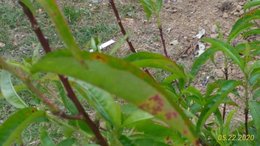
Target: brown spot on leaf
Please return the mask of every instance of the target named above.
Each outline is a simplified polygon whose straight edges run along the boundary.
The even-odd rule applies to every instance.
[[[30,110],[32,111],[33,114],[36,110],[37,109],[35,109]]]
[[[150,97],[147,101],[139,106],[140,108],[149,112],[154,115],[158,114],[158,113],[162,112],[162,109],[164,105],[164,101],[163,100],[159,95],[155,95],[155,96]]]
[[[95,60],[100,60],[98,61],[106,62],[106,58],[100,54],[94,54],[93,57]]]
[[[186,129],[183,130],[183,135],[187,135],[188,134],[188,130]]]
[[[167,112],[165,115],[167,120],[172,120],[170,119],[177,118],[178,117],[178,113],[173,111],[174,112]]]

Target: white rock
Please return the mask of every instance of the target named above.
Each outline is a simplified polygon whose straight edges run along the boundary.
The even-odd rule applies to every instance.
[[[205,35],[206,31],[205,29],[201,29],[197,35],[195,36],[194,37],[199,39],[203,37]]]
[[[174,45],[175,46],[179,44],[178,40],[174,40],[170,42],[170,45]]]
[[[217,25],[214,24],[211,28],[211,31],[214,33],[216,33],[218,28]]]
[[[243,8],[241,5],[237,5],[236,10],[242,10]]]
[[[6,47],[5,46],[5,44],[1,42],[0,43],[0,48]]]
[[[199,51],[198,49],[197,54],[195,57],[198,57],[205,52],[205,48],[206,48],[204,44],[200,42],[198,42],[198,47]]]
[[[225,12],[225,14],[224,12],[222,17],[224,18],[228,18],[228,13]]]

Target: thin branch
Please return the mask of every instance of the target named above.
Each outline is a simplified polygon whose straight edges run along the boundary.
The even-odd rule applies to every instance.
[[[228,67],[227,63],[228,65],[227,60],[228,62],[227,57],[225,57],[225,66],[224,71],[223,71],[225,76],[225,80],[228,80],[229,78]],[[226,112],[227,105],[228,104],[224,103],[222,116],[223,122],[225,120]]]
[[[167,58],[169,58],[166,47],[166,45],[163,33],[162,25],[159,25],[158,28],[160,33],[160,37],[162,42],[163,48],[164,53]]]
[[[51,100],[46,96],[39,91],[32,83],[27,76],[23,71],[16,68],[6,63],[4,59],[1,56],[0,59],[0,68],[5,70],[9,72],[14,75],[22,81],[28,88],[29,89],[36,94],[39,99],[44,103],[49,106],[52,112],[54,113],[58,113],[60,110],[58,106]]]
[[[248,119],[249,111],[249,107],[248,103],[249,99],[248,83],[246,83],[245,88],[245,106],[244,111],[245,121],[244,125],[245,123],[245,134],[248,135]],[[245,81],[248,81],[248,77],[247,76]]]
[[[76,120],[83,120],[84,118],[84,116],[83,118],[81,114],[75,115],[68,115],[64,112],[60,113],[60,115],[57,115],[65,119]]]
[[[123,25],[119,14],[115,4],[114,1],[115,0],[109,0],[109,2],[113,10],[115,16],[117,20],[118,25],[119,25],[121,32],[125,37],[126,35],[126,31]],[[127,36],[126,40],[131,51],[135,53],[136,51],[133,46],[131,42],[131,40],[130,42],[128,37]]]
[[[99,144],[103,146],[108,146],[108,144],[107,142],[101,134],[97,125],[90,119],[89,115],[85,112],[84,108],[79,101],[74,92],[70,84],[69,83],[68,79],[61,75],[59,75],[59,77],[65,88],[68,96],[74,104],[81,115],[82,116],[84,117],[84,120],[93,132],[95,135],[97,139]],[[51,50],[50,46],[47,39],[44,36],[35,18],[29,8],[20,1],[19,2],[19,3],[22,7],[24,12],[28,18],[32,26],[33,30],[37,36],[37,37],[46,53],[50,52]]]
[[[119,25],[121,32],[125,37],[126,35],[126,31],[123,25],[118,11],[114,2],[114,0],[109,0],[109,2],[113,10],[115,16],[117,20],[118,25]],[[131,52],[136,53],[136,51],[132,44],[132,43],[127,36],[126,40]],[[148,71],[150,70],[145,69],[144,70],[149,76],[153,78],[152,74]]]
[[[37,88],[35,86],[32,82],[28,77],[24,71],[18,68],[16,68],[6,63],[2,57],[0,57],[0,68],[5,70],[9,72],[14,75],[22,81],[31,92],[37,95],[36,97],[40,99],[42,102],[48,106],[53,114],[56,115],[65,119],[75,119],[82,120],[82,116],[80,115],[68,115],[61,109],[60,109],[58,105],[57,105],[51,100],[43,93]]]

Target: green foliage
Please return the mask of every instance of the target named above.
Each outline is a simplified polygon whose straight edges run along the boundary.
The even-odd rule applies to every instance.
[[[55,146],[54,142],[52,141],[48,134],[46,130],[42,129],[41,128],[40,135],[41,145],[44,146]]]
[[[89,83],[101,88],[126,100],[137,105],[143,109],[153,114],[168,123],[172,128],[176,129],[182,133],[184,131],[189,139],[193,142],[195,137],[192,133],[192,127],[187,125],[189,124],[184,122],[185,116],[174,102],[167,102],[167,100],[171,100],[171,96],[170,96],[147,75],[136,68],[132,65],[128,63],[106,55],[97,53],[92,53],[90,54],[86,52],[81,52],[84,61],[78,62],[69,52],[65,50],[61,50],[50,53],[45,56],[36,64],[32,68],[32,72],[35,73],[40,71],[43,72],[50,72],[67,75],[75,78]],[[166,116],[169,114],[177,114],[177,116],[171,117]],[[109,73],[109,79],[105,76]],[[64,64],[65,61],[69,63]],[[159,106],[157,102],[161,103]],[[88,73],[88,76],[84,75]],[[56,67],[58,64],[59,68]],[[156,103],[149,103],[154,102]]]
[[[25,108],[18,111],[6,120],[0,127],[0,144],[3,146],[8,146],[12,144],[21,138],[20,136],[21,136],[22,131],[32,123],[36,122],[40,122],[46,119],[45,114],[45,112],[41,111],[36,110],[38,109],[32,108]]]
[[[11,79],[11,75],[6,71],[1,71],[0,74],[1,78],[0,82],[1,80],[0,84],[2,96],[12,105],[17,108],[23,108],[27,107],[27,105],[16,92],[16,91],[12,83]]]
[[[151,14],[155,14],[157,17],[159,14],[163,4],[163,0],[140,0],[140,2],[143,7],[144,11],[146,14],[147,19],[151,19],[149,18],[153,15]]]
[[[90,42],[89,47],[95,50],[92,54],[80,49],[68,25],[55,0],[38,0],[39,4],[43,7],[54,24],[58,34],[65,45],[65,49],[58,49],[43,56],[39,53],[39,46],[35,51],[30,59],[23,59],[22,63],[13,61],[8,63],[0,57],[1,78],[0,82],[1,95],[13,106],[19,109],[0,125],[0,145],[23,144],[22,132],[32,123],[45,121],[54,124],[63,131],[60,139],[54,139],[44,124],[39,126],[39,136],[41,145],[55,145],[62,146],[79,145],[96,146],[99,140],[95,134],[99,131],[111,146],[146,146],[191,145],[233,145],[256,145],[260,142],[255,139],[248,141],[226,141],[220,138],[231,135],[246,135],[239,126],[234,128],[233,121],[236,110],[229,112],[226,117],[222,119],[221,104],[226,104],[232,106],[238,106],[229,96],[239,97],[245,101],[245,111],[249,111],[253,119],[244,123],[248,126],[248,135],[259,137],[260,132],[258,111],[260,107],[259,103],[260,91],[260,62],[256,58],[260,55],[258,39],[248,42],[247,38],[260,34],[255,20],[259,20],[259,1],[251,1],[244,6],[246,12],[234,25],[227,39],[202,39],[211,45],[204,53],[197,58],[189,72],[175,62],[161,55],[148,52],[140,52],[131,54],[121,59],[98,51],[101,41],[98,37],[89,35],[108,29],[101,24],[81,32],[87,34],[85,40],[77,40],[81,43]],[[232,62],[243,74],[243,79],[216,79],[207,84],[205,92],[195,86],[193,81],[201,68],[209,59],[215,62],[214,58],[215,52],[222,52],[230,63]],[[31,91],[40,101],[34,105],[38,108],[33,108],[18,95],[19,87],[12,83],[10,73],[23,82],[23,90]],[[140,0],[148,19],[154,14],[159,21],[159,14],[162,8],[163,0]],[[81,17],[82,11],[70,6],[64,8],[64,13],[71,24],[76,24]],[[142,70],[144,68],[165,73],[162,81]],[[82,110],[90,115],[89,120],[96,124],[97,131],[93,130],[93,126],[82,117]],[[34,4],[27,0],[20,1],[33,11]],[[58,79],[57,75],[67,77],[69,83],[65,84]],[[240,36],[245,40],[233,45],[232,41]],[[75,93],[79,103],[70,95]],[[243,96],[237,89],[242,88]],[[83,106],[83,110],[79,108],[79,104]],[[123,41],[128,37],[123,37]],[[68,88],[72,86],[72,91]]]

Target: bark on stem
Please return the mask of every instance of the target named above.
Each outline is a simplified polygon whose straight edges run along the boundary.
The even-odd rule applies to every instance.
[[[117,20],[117,22],[120,28],[121,32],[125,37],[126,35],[126,31],[123,25],[119,14],[118,11],[114,2],[114,0],[109,0],[109,2],[113,10],[115,16]],[[128,37],[127,36],[126,40],[129,47],[131,51],[135,53],[136,51],[133,46],[131,42],[131,40],[130,42]]]
[[[108,144],[107,142],[101,134],[97,125],[91,120],[89,116],[86,112],[76,96],[70,84],[69,83],[68,79],[61,75],[59,75],[59,77],[65,88],[67,92],[67,94],[70,99],[74,104],[79,112],[80,115],[83,116],[83,119],[87,124],[93,132],[97,139],[99,144],[102,146],[108,146]],[[33,30],[37,36],[38,39],[46,53],[51,52],[51,49],[48,41],[44,36],[33,14],[27,6],[25,5],[20,1],[19,2],[19,3],[22,7],[24,12],[28,18],[32,26]]]
[[[167,58],[169,58],[166,47],[166,45],[163,33],[162,25],[159,25],[158,28],[160,33],[160,37],[162,42],[163,48],[164,53]]]

